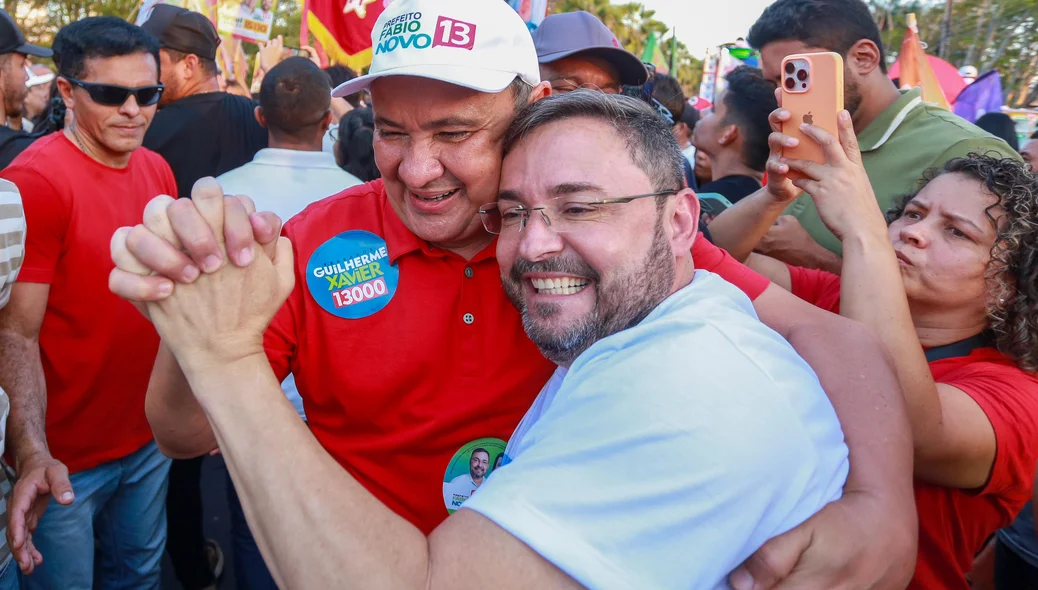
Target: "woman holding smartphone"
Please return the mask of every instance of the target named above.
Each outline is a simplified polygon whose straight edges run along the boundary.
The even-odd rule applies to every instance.
[[[710,228],[716,243],[776,283],[815,305],[865,323],[881,338],[893,359],[907,404],[914,439],[916,503],[920,522],[917,567],[910,589],[967,589],[972,558],[991,534],[1011,522],[1030,497],[1038,453],[1038,279],[1038,180],[1018,161],[973,154],[951,161],[924,180],[922,188],[896,205],[886,218],[880,211],[861,160],[848,112],[838,115],[839,139],[812,125],[799,126],[800,132],[823,147],[825,163],[783,159],[777,154],[799,141],[777,132],[770,137],[772,153],[768,166],[769,186],[721,214]],[[813,196],[823,221],[842,241],[842,275],[787,265],[749,251],[785,207],[802,190]],[[771,116],[774,130],[790,117],[781,109]],[[805,177],[791,182],[787,177],[792,169]]]

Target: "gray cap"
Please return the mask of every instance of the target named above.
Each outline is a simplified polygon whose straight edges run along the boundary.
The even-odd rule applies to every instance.
[[[595,16],[585,11],[549,15],[534,31],[533,36],[539,63],[548,63],[577,54],[581,54],[598,57],[607,61],[618,70],[621,85],[638,86],[647,82],[648,74],[644,65],[638,57],[622,48],[616,36]]]

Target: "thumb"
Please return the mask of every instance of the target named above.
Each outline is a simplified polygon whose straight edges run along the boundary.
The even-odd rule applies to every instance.
[[[862,161],[859,147],[853,127],[852,119],[848,111],[842,109],[837,117],[837,123],[839,135],[839,139],[846,157],[853,163],[860,165]]]
[[[281,236],[277,241],[275,256],[273,262],[277,273],[280,292],[279,297],[283,302],[293,290],[295,283],[294,254],[291,241],[287,238]]]
[[[729,576],[729,582],[734,590],[769,590],[792,572],[802,554],[810,545],[810,532],[799,527],[767,542]]]
[[[71,504],[74,500],[74,493],[69,478],[67,467],[63,464],[59,464],[48,467],[46,471],[46,479],[52,494],[59,504],[67,506]]]

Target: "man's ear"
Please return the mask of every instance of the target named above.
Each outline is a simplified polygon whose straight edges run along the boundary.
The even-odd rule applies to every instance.
[[[687,256],[691,249],[694,240],[699,230],[700,210],[699,202],[694,192],[686,188],[670,198],[673,207],[669,216],[672,231],[670,237],[673,253],[676,257]]]
[[[724,128],[722,135],[718,138],[718,143],[723,146],[729,145],[736,141],[740,136],[740,131],[737,125],[731,124]]]
[[[75,108],[75,99],[72,93],[72,84],[62,77],[58,77],[56,80],[59,92],[67,109],[71,110]]]
[[[527,104],[531,104],[549,96],[552,94],[550,82],[543,81],[534,87],[529,100]]]
[[[262,127],[267,128],[265,118],[262,112],[262,106],[256,106],[254,110],[254,115],[257,121]]]
[[[862,76],[869,74],[880,67],[881,57],[881,53],[878,47],[873,41],[866,39],[861,39],[850,48],[845,57],[846,67],[852,72]]]

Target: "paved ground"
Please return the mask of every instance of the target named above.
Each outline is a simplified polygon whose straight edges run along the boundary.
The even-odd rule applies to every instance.
[[[225,468],[222,457],[216,456],[205,459],[202,471],[202,489],[205,533],[207,537],[217,540],[224,552],[225,560],[224,573],[220,581],[219,589],[231,589],[235,588],[232,562],[233,556],[229,553],[230,541],[230,522],[225,493]],[[168,555],[164,557],[162,586],[163,590],[183,590],[174,575]]]

